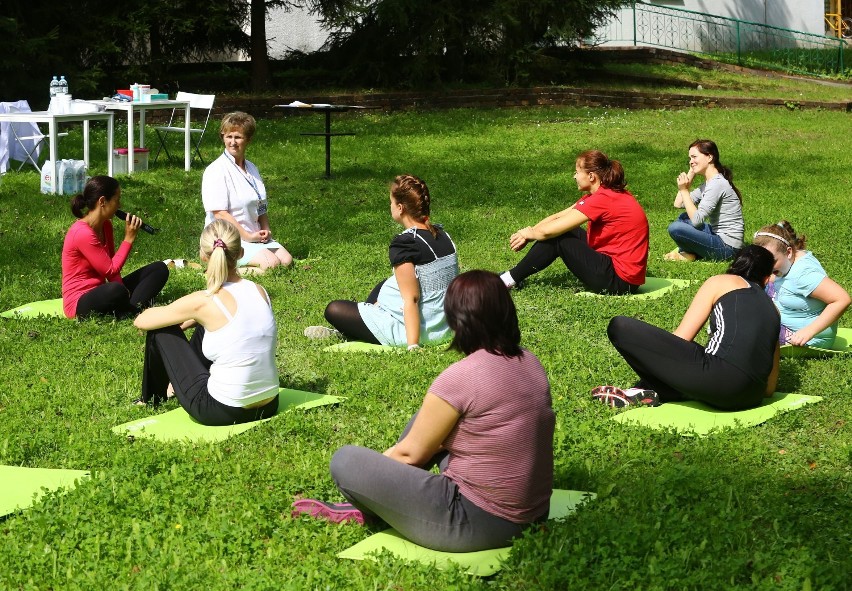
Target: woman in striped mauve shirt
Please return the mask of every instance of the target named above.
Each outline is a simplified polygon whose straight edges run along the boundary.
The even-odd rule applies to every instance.
[[[446,320],[455,333],[451,346],[466,356],[443,371],[428,389],[420,409],[411,420],[397,443],[382,453],[362,447],[344,446],[331,459],[331,475],[348,503],[335,504],[306,499],[294,503],[295,513],[307,513],[335,521],[356,520],[363,523],[364,517],[379,517],[412,542],[440,551],[467,552],[508,546],[530,524],[547,519],[553,480],[553,443],[554,421],[548,377],[535,355],[521,347],[517,315],[511,296],[498,275],[485,271],[469,271],[458,276],[449,284],[445,304]],[[441,473],[429,471],[436,464]]]

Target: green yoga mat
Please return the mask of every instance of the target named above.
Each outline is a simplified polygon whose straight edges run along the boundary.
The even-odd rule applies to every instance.
[[[322,351],[331,352],[347,352],[370,353],[384,353],[405,351],[405,349],[400,347],[395,347],[368,343],[356,341],[346,341],[325,347]]]
[[[803,358],[807,358],[820,357],[852,353],[852,328],[842,328],[838,328],[836,338],[831,348],[809,347],[811,346],[803,347],[791,345],[781,345],[780,350],[782,357]]]
[[[372,554],[386,549],[402,561],[432,564],[438,569],[445,569],[454,564],[460,566],[469,574],[479,576],[490,576],[502,569],[502,564],[508,557],[512,547],[465,553],[441,552],[425,548],[407,540],[392,528],[371,536],[338,554],[339,558],[358,560],[372,558]],[[576,511],[578,506],[596,496],[594,493],[555,489],[551,495],[549,519],[563,518]]]
[[[51,491],[63,488],[73,488],[77,481],[89,477],[89,472],[80,470],[31,468],[0,465],[0,510],[0,516],[8,515],[20,509],[27,509],[45,493],[44,489]]]
[[[113,427],[112,432],[121,435],[131,435],[138,438],[152,438],[161,441],[218,442],[248,430],[274,417],[252,422],[225,426],[205,426],[192,419],[182,407],[167,412],[139,419]],[[319,394],[283,388],[279,388],[279,413],[296,408],[305,409],[340,403],[344,398],[336,396]]]
[[[682,288],[687,286],[692,282],[688,280],[650,277],[646,277],[646,281],[639,289],[637,293],[626,296],[627,297],[642,299],[655,299],[661,297],[676,288]],[[582,296],[609,297],[604,295],[586,291],[582,291],[577,294]]]
[[[65,317],[63,310],[62,298],[32,302],[0,313],[0,317],[11,318],[32,318],[40,316],[57,317]]]
[[[623,424],[643,426],[658,430],[672,429],[682,435],[706,435],[715,430],[755,426],[768,420],[777,414],[797,409],[804,405],[820,401],[823,397],[796,394],[777,393],[770,398],[766,398],[759,407],[742,411],[722,411],[694,401],[674,402],[665,403],[657,407],[640,407],[617,414],[611,419]]]

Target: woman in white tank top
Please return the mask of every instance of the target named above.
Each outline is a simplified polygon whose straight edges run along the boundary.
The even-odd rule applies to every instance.
[[[166,306],[150,308],[136,318],[135,326],[147,331],[141,402],[156,404],[166,399],[166,391],[170,382],[181,405],[198,422],[208,425],[226,425],[248,422],[275,415],[278,404],[278,381],[275,357],[277,330],[268,295],[262,287],[240,277],[236,269],[242,250],[239,232],[232,224],[223,220],[217,220],[205,227],[200,240],[200,256],[208,265],[206,273],[208,289],[189,294]],[[193,337],[188,341],[183,331],[195,326]]]

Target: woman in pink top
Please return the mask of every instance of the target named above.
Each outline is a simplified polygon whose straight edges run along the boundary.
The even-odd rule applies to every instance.
[[[121,190],[118,181],[108,176],[94,176],[87,182],[83,192],[74,197],[71,203],[71,211],[79,220],[72,225],[66,235],[62,251],[62,293],[64,313],[67,317],[80,319],[93,315],[103,315],[123,318],[135,316],[144,308],[153,304],[153,298],[161,291],[169,277],[168,267],[161,261],[154,262],[123,277],[121,273],[142,222],[138,217],[128,214],[125,224],[124,238],[116,252],[111,220],[120,206]]]
[[[486,271],[470,271],[457,276],[448,287],[445,303],[446,318],[455,335],[451,346],[466,356],[442,372],[429,388],[421,406],[404,431],[398,442],[383,453],[362,447],[346,446],[334,453],[330,468],[332,477],[348,503],[336,504],[307,499],[294,502],[294,513],[306,513],[336,521],[355,520],[363,523],[366,515],[380,518],[413,542],[439,551],[468,552],[508,546],[529,524],[547,519],[553,479],[553,442],[554,422],[548,378],[536,356],[521,347],[517,315],[509,292],[497,275]],[[440,474],[429,471],[437,464]]]

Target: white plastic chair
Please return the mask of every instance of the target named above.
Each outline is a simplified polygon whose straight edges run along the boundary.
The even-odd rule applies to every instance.
[[[14,160],[20,162],[17,171],[21,171],[28,162],[37,170],[41,171],[38,163],[42,144],[47,139],[46,135],[42,134],[36,122],[3,122],[0,132],[6,139],[6,151],[4,160]],[[26,101],[20,101],[13,103],[7,102],[2,104],[4,111],[10,113],[27,113],[31,111]],[[67,136],[68,132],[59,132],[58,137]]]
[[[192,161],[197,155],[203,165],[205,163],[200,148],[204,133],[209,122],[215,98],[215,95],[208,95],[183,92],[178,92],[175,100],[182,101],[190,101],[190,123],[191,145],[193,150]],[[161,151],[165,151],[167,158],[172,162],[172,157],[166,144],[166,137],[171,133],[178,133],[183,135],[185,131],[183,119],[184,109],[178,108],[173,110],[167,125],[155,127],[159,142],[159,146],[153,160],[156,162]],[[193,112],[198,112],[197,116],[193,119]],[[193,141],[194,136],[198,138]]]

